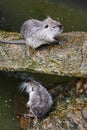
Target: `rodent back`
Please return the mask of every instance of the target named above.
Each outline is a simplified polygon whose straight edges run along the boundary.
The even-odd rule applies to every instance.
[[[32,99],[31,106],[30,107],[34,115],[35,114],[38,118],[43,117],[47,114],[47,111],[48,113],[53,103],[51,96],[47,91],[41,84],[40,87],[39,85],[37,90],[36,88],[36,91],[32,97],[31,101]]]
[[[25,21],[23,25],[21,27],[21,31],[20,32],[24,37],[25,38],[26,38],[36,33],[37,33],[37,31],[41,29],[42,23],[41,21],[33,19]]]

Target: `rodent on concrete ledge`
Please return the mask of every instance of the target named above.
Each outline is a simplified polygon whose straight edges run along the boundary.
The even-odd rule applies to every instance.
[[[33,48],[36,48],[44,44],[48,44],[54,42],[58,42],[56,39],[56,38],[63,30],[63,25],[59,24],[61,23],[54,20],[49,17],[48,18],[42,21],[33,19],[25,21],[23,25],[21,27],[21,31],[20,31],[22,35],[23,35],[27,45]]]
[[[54,43],[58,43],[57,37],[63,30],[63,25],[49,17],[47,18],[46,19],[42,21],[34,19],[32,19],[25,21],[21,27],[20,33],[23,35],[24,39],[25,40],[11,41],[0,39],[0,42],[4,43],[13,44],[20,44],[24,43],[28,46],[33,48],[37,48],[42,45],[47,44]]]

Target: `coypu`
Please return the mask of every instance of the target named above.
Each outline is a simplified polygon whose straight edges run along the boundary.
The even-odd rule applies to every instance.
[[[63,30],[63,25],[58,22],[54,20],[49,17],[47,18],[46,19],[42,21],[34,19],[32,19],[25,21],[21,27],[20,33],[23,35],[24,39],[25,40],[12,41],[4,40],[0,39],[0,42],[5,43],[11,43],[16,44],[20,43],[18,44],[24,43],[28,46],[33,48],[37,48],[42,45],[45,44],[49,44],[54,42],[55,44],[55,42],[59,43],[57,39],[57,37]]]
[[[32,117],[43,118],[50,110],[53,104],[52,98],[51,96],[45,88],[39,83],[33,80],[29,79],[20,86],[22,92],[25,88],[25,90],[29,95],[29,99],[27,103],[27,107],[29,108],[29,113],[30,111],[33,115],[24,114],[24,117]]]

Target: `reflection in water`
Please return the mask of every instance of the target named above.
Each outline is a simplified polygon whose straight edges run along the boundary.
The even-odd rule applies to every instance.
[[[23,22],[27,19],[31,18],[42,19],[46,18],[48,15],[52,17],[54,19],[60,19],[60,20],[63,24],[65,28],[64,32],[69,31],[74,31],[78,30],[85,31],[87,30],[87,23],[86,25],[87,19],[87,1],[85,0],[82,1],[82,0],[63,0],[37,0],[31,1],[33,0],[27,0],[23,1],[19,0],[12,1],[14,0],[9,0],[9,3],[8,0],[2,0],[4,1],[0,1],[0,28],[5,30],[16,31],[20,31],[20,27]],[[4,4],[7,3],[9,4]]]

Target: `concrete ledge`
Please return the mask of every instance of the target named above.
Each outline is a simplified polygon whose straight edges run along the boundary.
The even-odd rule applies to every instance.
[[[59,41],[61,41],[65,44],[55,45],[51,44],[50,46],[44,47],[45,48],[41,51],[35,50],[28,47],[24,44],[20,45],[21,44],[15,45],[17,44],[6,44],[0,43],[0,70],[3,71],[24,71],[37,73],[41,73],[58,75],[65,76],[65,75],[69,76],[82,77],[86,77],[87,75],[87,33],[85,32],[71,32],[69,33],[62,33],[59,37]],[[15,40],[22,39],[22,37],[19,33],[15,33],[9,32],[0,31],[0,39],[11,40]]]

